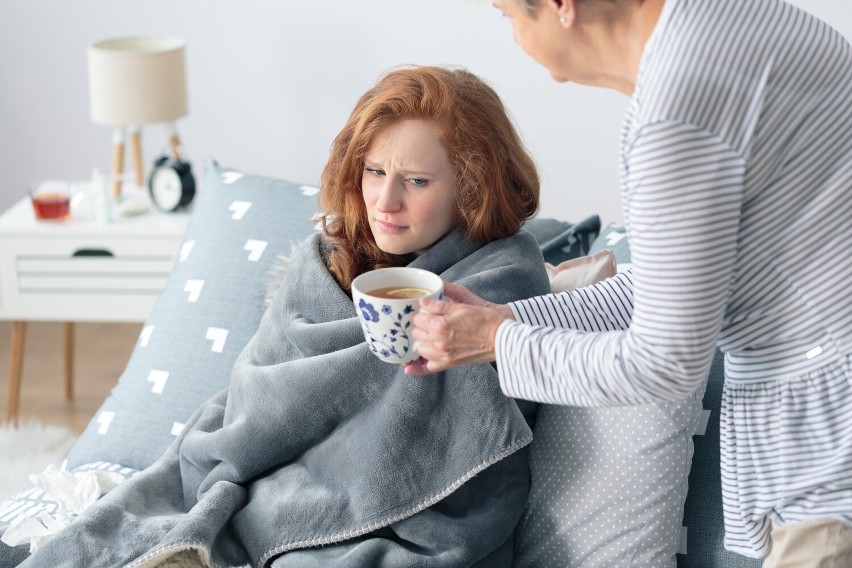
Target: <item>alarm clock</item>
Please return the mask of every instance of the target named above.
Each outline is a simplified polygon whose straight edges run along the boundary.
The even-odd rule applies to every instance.
[[[148,187],[151,198],[156,207],[165,212],[174,212],[186,207],[191,203],[195,194],[195,182],[189,162],[179,158],[174,158],[167,156],[162,156],[154,162],[154,166],[148,182]]]

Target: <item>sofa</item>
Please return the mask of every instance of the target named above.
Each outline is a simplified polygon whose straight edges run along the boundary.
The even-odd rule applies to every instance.
[[[66,466],[72,471],[98,470],[128,477],[150,465],[180,432],[189,416],[206,400],[227,384],[232,364],[257,327],[278,273],[285,269],[299,242],[318,229],[314,220],[318,188],[222,167],[211,158],[204,163],[204,181],[174,266],[164,288],[143,328],[125,371],[70,452]],[[515,533],[516,566],[673,566],[673,554],[678,567],[757,567],[761,562],[724,551],[719,464],[719,410],[723,377],[721,355],[717,352],[703,396],[676,406],[629,409],[573,409],[540,407],[531,448],[531,488],[527,509]],[[539,242],[544,258],[553,265],[609,249],[621,270],[630,265],[629,248],[623,227],[612,225],[602,228],[597,216],[576,222],[547,218],[532,219],[524,226]],[[16,517],[56,513],[58,505],[38,490],[28,490],[0,504],[0,531]],[[586,441],[578,437],[579,424],[588,429],[582,435],[611,436],[613,451],[587,457],[582,466],[571,467]],[[0,566],[11,565],[27,555],[24,546],[13,550],[0,543]],[[654,472],[638,484],[636,471]],[[595,474],[605,464],[607,475]]]

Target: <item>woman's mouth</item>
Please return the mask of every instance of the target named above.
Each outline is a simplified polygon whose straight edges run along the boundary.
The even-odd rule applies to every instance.
[[[375,221],[378,229],[383,232],[391,234],[399,234],[403,232],[408,229],[408,227],[387,222],[376,219]]]

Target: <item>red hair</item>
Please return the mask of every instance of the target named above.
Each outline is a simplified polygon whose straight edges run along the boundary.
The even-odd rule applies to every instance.
[[[423,66],[397,69],[384,74],[374,87],[361,96],[347,122],[332,144],[330,156],[321,176],[321,222],[333,245],[328,257],[330,269],[345,290],[356,275],[376,267],[406,265],[414,257],[393,255],[379,249],[371,232],[361,191],[361,182],[366,154],[378,133],[394,122],[405,119],[433,120],[437,125],[439,139],[454,168],[460,224],[469,239],[484,243],[518,233],[523,222],[535,214],[539,205],[539,178],[535,164],[527,152],[500,99],[494,90],[478,77],[466,70]]]

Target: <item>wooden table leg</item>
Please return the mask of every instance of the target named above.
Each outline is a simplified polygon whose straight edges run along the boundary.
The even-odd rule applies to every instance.
[[[10,424],[17,425],[18,417],[18,411],[20,392],[20,387],[26,325],[25,321],[14,321],[12,324],[12,329],[10,353],[9,382],[6,418],[6,422]]]
[[[74,341],[74,326],[73,322],[63,322],[63,344],[65,372],[65,395],[67,400],[72,400],[74,395],[73,387]]]

